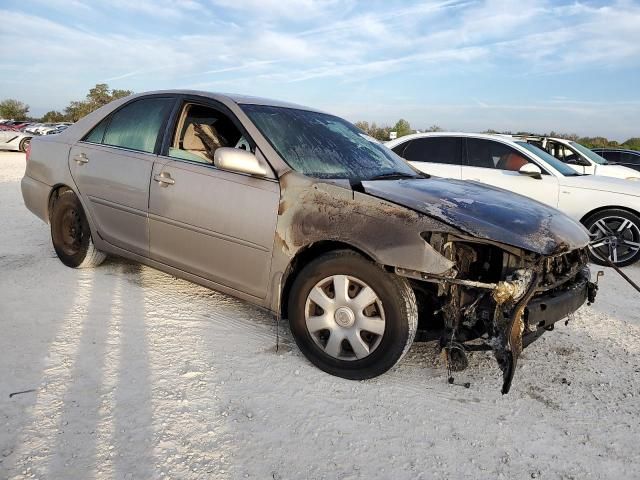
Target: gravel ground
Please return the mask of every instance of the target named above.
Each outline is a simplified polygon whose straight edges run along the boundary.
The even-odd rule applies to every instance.
[[[540,478],[545,479],[640,478],[640,386],[640,297],[611,270],[602,279],[598,303],[581,309],[566,327],[564,323],[523,352],[510,395],[500,395],[501,375],[490,353],[474,353],[468,370],[457,375],[457,382],[471,382],[470,388],[447,384],[445,371],[431,343],[416,344],[398,368],[372,381],[353,382],[326,375],[305,361],[282,324],[279,351],[275,350],[276,326],[272,318],[255,307],[154,270],[114,258],[94,270],[66,269],[54,256],[47,226],[27,211],[22,202],[19,180],[24,170],[24,155],[0,152],[0,479],[163,478],[355,479],[360,478],[428,479],[441,478]],[[640,267],[630,267],[626,272],[640,281]]]

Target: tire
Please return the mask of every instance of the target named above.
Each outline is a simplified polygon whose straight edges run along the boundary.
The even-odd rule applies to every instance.
[[[309,361],[325,372],[347,379],[360,380],[372,378],[383,374],[399,362],[408,351],[415,337],[418,321],[416,298],[407,280],[387,272],[355,252],[340,250],[323,255],[305,266],[295,279],[288,300],[289,321],[292,334],[299,348]],[[346,285],[345,295],[339,296],[335,292]]]
[[[30,136],[29,138],[25,138],[20,141],[19,146],[19,151],[24,153],[29,145],[31,140]]]
[[[50,221],[51,225],[51,236],[54,249],[59,259],[67,266],[73,268],[90,268],[98,266],[107,257],[104,253],[96,249],[91,237],[90,227],[79,199],[73,191],[67,190],[60,195],[55,202],[53,207]]]
[[[607,258],[618,267],[623,267],[633,264],[640,259],[640,217],[634,213],[621,209],[608,209],[595,213],[587,218],[584,223],[589,232],[591,238],[590,249],[590,256],[592,261],[599,265],[607,266],[608,264],[603,258]]]

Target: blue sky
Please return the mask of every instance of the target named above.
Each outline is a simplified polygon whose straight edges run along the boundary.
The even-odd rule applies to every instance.
[[[93,84],[107,82],[111,87],[141,91],[170,88],[187,88],[265,96],[314,106],[354,121],[365,120],[389,124],[403,116],[417,129],[436,124],[450,130],[481,130],[485,129],[574,132],[585,135],[601,134],[621,140],[640,134],[640,1],[599,2],[503,1],[445,0],[417,2],[404,1],[302,0],[114,0],[106,2],[75,0],[0,0],[0,98],[14,97],[29,103],[33,115],[64,108],[70,100],[83,98]]]

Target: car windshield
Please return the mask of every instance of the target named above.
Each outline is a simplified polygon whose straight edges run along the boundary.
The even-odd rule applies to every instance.
[[[394,153],[346,121],[331,115],[290,108],[248,104],[240,106],[283,159],[295,170],[308,176],[319,178],[346,179],[357,181],[379,178],[418,177],[423,176]]]
[[[531,144],[524,141],[518,141],[517,144],[523,147],[533,153],[544,161],[564,176],[579,176],[582,175],[559,160],[544,150],[536,146]]]
[[[608,164],[607,160],[602,157],[596,153],[582,145],[578,143],[572,141],[568,143],[584,156],[597,164],[604,165]]]

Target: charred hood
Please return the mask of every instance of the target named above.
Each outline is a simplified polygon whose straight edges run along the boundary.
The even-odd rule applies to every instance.
[[[437,178],[433,177],[428,179],[411,179],[364,181],[362,185],[365,192],[373,196],[398,204],[446,223],[476,237],[492,240],[544,255],[548,255],[585,247],[588,243],[588,235],[584,227],[558,210],[526,197],[503,190],[474,182]]]

